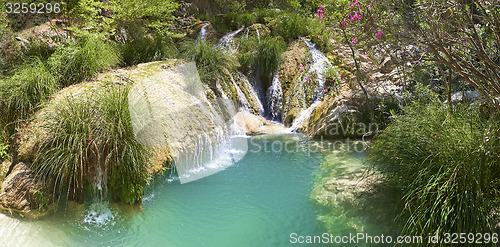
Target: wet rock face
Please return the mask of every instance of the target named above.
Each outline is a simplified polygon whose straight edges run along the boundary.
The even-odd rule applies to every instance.
[[[0,195],[0,207],[8,209],[11,209],[22,212],[28,212],[32,210],[38,209],[38,205],[35,194],[42,189],[41,183],[37,182],[31,169],[25,164],[21,162],[16,165],[11,173],[6,177],[1,186]]]
[[[199,36],[200,32],[204,26],[205,33],[205,36],[207,40],[213,40],[213,41],[217,40],[218,36],[218,33],[215,29],[210,22],[197,22],[193,27],[193,28],[188,35],[189,37],[193,39],[197,39]]]
[[[295,88],[295,84],[300,83],[299,79],[301,72],[299,68],[300,63],[306,66],[308,51],[307,47],[303,41],[297,40],[290,44],[287,50],[283,54],[283,60],[279,72],[279,81],[281,82],[283,94],[283,118],[285,126],[290,126],[295,118],[300,114],[304,107],[301,103],[303,100],[299,97],[304,97],[291,89]]]
[[[367,133],[380,131],[382,126],[368,117],[377,114],[381,106],[381,102],[385,105],[390,105],[395,103],[390,95],[373,94],[369,96],[368,101],[364,95],[360,93],[351,92],[335,97],[328,97],[319,105],[315,108],[310,117],[308,123],[303,131],[309,135],[315,137],[337,138],[354,137],[360,137]]]

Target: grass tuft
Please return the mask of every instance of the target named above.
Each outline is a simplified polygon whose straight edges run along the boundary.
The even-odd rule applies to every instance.
[[[7,130],[15,127],[11,124],[28,118],[30,114],[39,108],[40,104],[47,100],[58,88],[58,84],[56,78],[52,75],[43,61],[38,57],[33,57],[30,62],[27,63],[15,72],[14,76],[6,80],[0,82],[0,126],[3,127],[8,126]],[[9,135],[13,134],[13,130],[10,130],[8,134]]]
[[[85,36],[74,42],[72,42],[58,48],[48,60],[50,67],[54,73],[59,75],[59,78],[63,86],[71,85],[86,80],[91,79],[97,75],[101,71],[111,68],[120,64],[120,56],[116,46],[104,41],[100,40],[97,36],[89,34],[88,36]]]
[[[491,211],[497,206],[500,186],[500,123],[497,116],[482,113],[476,106],[456,105],[453,113],[449,112],[444,104],[434,99],[431,103],[422,103],[417,100],[412,104],[403,108],[401,115],[394,116],[394,120],[377,139],[370,151],[369,162],[386,175],[386,182],[401,190],[404,195],[402,199],[405,205],[402,215],[407,219],[403,234],[424,236],[439,235],[441,240],[445,233],[466,233],[493,232],[493,222]]]
[[[282,60],[282,54],[285,50],[285,44],[282,40],[275,38],[271,38],[267,36],[262,38],[260,43],[256,47],[255,63],[264,80],[270,82],[277,70],[278,70]]]
[[[149,150],[136,141],[131,124],[127,101],[128,88],[117,88],[111,83],[94,92],[77,98],[69,97],[57,103],[43,116],[43,131],[51,134],[40,146],[33,164],[34,169],[39,177],[53,188],[54,194],[60,196],[65,194],[69,200],[83,201],[84,189],[91,188],[97,178],[100,171],[105,174],[108,189],[114,198],[123,202],[132,204],[141,200],[148,177],[147,170],[149,163]]]

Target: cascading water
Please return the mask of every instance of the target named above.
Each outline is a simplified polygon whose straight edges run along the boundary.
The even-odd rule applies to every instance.
[[[185,183],[205,177],[228,167],[239,159],[239,148],[246,150],[246,138],[239,147],[235,147],[239,143],[232,137],[240,134],[232,126],[234,122],[232,113],[234,109],[227,99],[221,99],[207,96],[206,92],[210,90],[206,85],[201,82],[194,63],[187,63],[162,72],[144,82],[134,85],[129,94],[129,100],[132,124],[136,138],[141,144],[156,147],[165,147],[167,144],[172,153],[180,182]],[[248,104],[243,94],[239,92],[244,104]]]
[[[309,49],[309,53],[311,61],[311,64],[306,76],[309,75],[315,74],[317,77],[317,83],[318,83],[316,92],[317,91],[318,92],[323,89],[325,81],[324,75],[327,69],[332,67],[332,65],[326,57],[322,52],[315,48],[315,44],[314,44],[310,41],[304,38],[302,38],[302,39],[308,47]],[[305,78],[304,81],[305,83]]]
[[[282,121],[283,94],[280,81],[279,80],[279,73],[276,73],[274,77],[273,78],[271,86],[268,88],[267,93],[267,100],[270,118],[275,121]]]
[[[264,107],[261,100],[260,99],[258,94],[254,87],[250,82],[248,78],[241,72],[237,70],[236,75],[237,77],[243,84],[244,89],[248,92],[248,96],[249,100],[251,100],[257,108],[258,113],[261,115],[265,114],[264,113]],[[236,85],[238,92],[238,94],[243,93],[238,85]]]
[[[206,41],[206,29],[209,24],[210,23],[205,23],[207,24],[204,24],[200,30],[200,32],[199,32],[197,40],[199,41],[200,40],[204,41],[205,39]]]
[[[224,49],[228,55],[232,55],[233,54],[237,51],[238,47],[238,45],[236,45],[234,41],[234,37],[243,30],[244,30],[244,25],[243,27],[224,36],[220,39],[216,46]]]
[[[305,105],[305,95],[304,85],[308,83],[313,83],[309,80],[309,76],[313,75],[317,77],[316,82],[317,83],[315,91],[316,95],[313,99],[313,103],[296,118],[292,124],[291,130],[296,131],[303,127],[305,121],[308,120],[314,109],[320,102],[318,99],[321,94],[324,87],[325,81],[324,75],[327,69],[333,66],[322,52],[315,48],[315,44],[308,40],[302,37],[303,42],[309,47],[310,65],[308,71],[300,76],[302,82],[296,86],[301,88],[295,88],[296,93],[301,93],[304,97],[300,97],[303,101],[303,105]]]

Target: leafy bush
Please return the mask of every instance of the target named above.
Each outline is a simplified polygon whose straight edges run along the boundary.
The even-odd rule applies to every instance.
[[[71,85],[95,77],[98,73],[102,71],[118,65],[120,62],[120,56],[118,51],[115,46],[110,43],[103,41],[96,36],[91,34],[80,38],[76,42],[72,42],[58,48],[53,55],[49,58],[48,63],[53,72],[57,74],[63,86]]]
[[[443,238],[443,233],[493,232],[493,225],[491,212],[499,195],[500,183],[500,155],[498,147],[500,146],[500,123],[497,115],[484,114],[475,106],[457,105],[454,112],[450,113],[444,104],[432,97],[435,100],[427,105],[418,101],[403,108],[401,115],[394,116],[394,120],[376,140],[370,152],[368,161],[384,174],[389,184],[401,189],[404,195],[402,199],[405,206],[402,215],[407,218],[403,234],[414,235],[438,235]]]
[[[53,188],[54,194],[60,196],[66,194],[69,200],[82,200],[85,187],[90,186],[100,170],[107,179],[107,186],[113,197],[127,203],[134,203],[141,199],[148,178],[146,169],[149,163],[149,150],[137,142],[134,135],[129,114],[127,97],[128,88],[117,88],[112,84],[107,84],[93,93],[89,92],[77,98],[69,97],[58,102],[51,106],[50,110],[42,116],[42,127],[43,131],[50,134],[40,146],[35,156],[33,167],[39,177]]]
[[[283,41],[276,38],[265,37],[261,38],[261,42],[257,46],[257,50],[255,58],[255,63],[259,71],[263,77],[266,81],[270,81],[278,69],[281,63],[282,58],[282,54],[285,50],[285,45],[286,45]]]

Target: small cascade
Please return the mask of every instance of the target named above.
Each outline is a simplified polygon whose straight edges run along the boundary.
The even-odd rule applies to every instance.
[[[282,121],[283,94],[280,81],[279,80],[279,73],[276,73],[272,81],[272,85],[268,88],[267,93],[267,101],[268,105],[269,113],[271,120],[278,121]]]
[[[294,132],[301,129],[306,121],[307,120],[308,120],[311,115],[313,111],[321,102],[322,101],[316,101],[312,104],[305,110],[300,113],[299,117],[298,117],[294,120],[292,125],[290,129],[291,129],[292,132]]]
[[[264,115],[264,107],[261,100],[260,99],[258,93],[250,82],[248,78],[241,72],[237,70],[237,75],[242,82],[243,82],[243,86],[249,93],[249,97],[250,101],[254,103],[260,115]],[[235,87],[239,88],[237,85]],[[238,90],[241,91],[241,89]]]
[[[315,44],[308,40],[302,37],[302,39],[309,49],[310,64],[307,73],[302,73],[300,77],[301,83],[297,83],[293,89],[296,94],[300,94],[298,98],[299,98],[300,102],[294,102],[305,107],[306,97],[306,92],[304,86],[307,83],[309,83],[307,78],[311,75],[315,75],[317,84],[315,90],[316,96],[312,98],[313,102],[307,109],[301,112],[299,116],[293,121],[291,129],[292,131],[296,131],[301,129],[306,121],[307,121],[315,108],[317,106],[321,103],[318,99],[321,94],[322,89],[324,88],[325,80],[324,75],[327,69],[333,67],[329,60],[322,52],[315,48]]]
[[[234,120],[233,115],[236,111],[231,101],[225,97],[214,97],[213,94],[207,95],[210,90],[199,78],[195,63],[190,62],[168,70],[164,70],[144,82],[135,84],[129,94],[129,108],[132,120],[132,124],[136,138],[141,144],[154,147],[164,147],[169,149],[173,157],[180,183],[187,183],[210,175],[227,168],[243,156],[247,148],[247,139],[236,138],[242,134],[232,127]],[[250,106],[241,90],[237,90],[244,106]],[[222,87],[218,84],[217,89],[223,92]]]
[[[205,23],[207,24],[204,24],[200,30],[200,32],[199,32],[197,40],[199,41],[200,40],[204,41],[205,39],[206,41],[206,29],[209,24],[210,23]]]
[[[260,44],[260,34],[258,28],[255,28],[257,35],[258,41]]]
[[[304,38],[302,38],[302,39],[308,47],[311,60],[311,64],[309,69],[307,73],[305,74],[304,83],[308,75],[315,74],[317,77],[317,83],[318,81],[317,90],[318,94],[323,89],[325,81],[324,75],[327,69],[332,67],[332,65],[326,57],[322,52],[315,48],[315,44],[314,44],[310,41]]]
[[[234,41],[234,37],[243,30],[244,30],[244,25],[243,27],[224,36],[220,39],[216,46],[225,49],[226,53],[229,55],[231,55],[235,53],[238,48]]]

